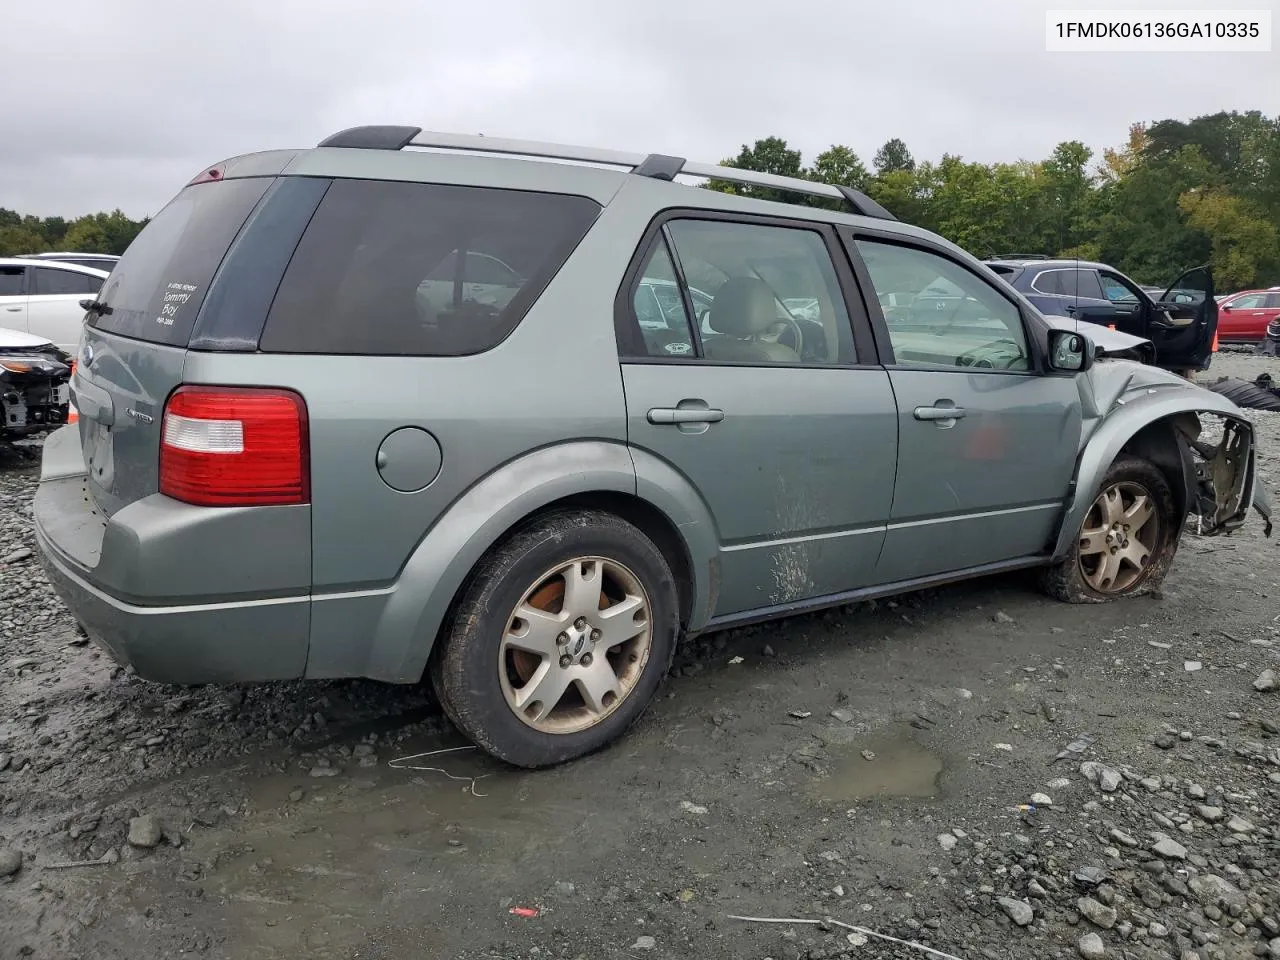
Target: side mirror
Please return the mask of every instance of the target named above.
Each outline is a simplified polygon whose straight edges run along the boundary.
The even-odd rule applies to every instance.
[[[1049,369],[1060,372],[1078,373],[1088,369],[1092,364],[1095,354],[1095,350],[1091,342],[1084,335],[1068,330],[1051,330],[1049,336]]]
[[[1222,311],[1230,312],[1235,308],[1230,304],[1224,304],[1219,306]]]

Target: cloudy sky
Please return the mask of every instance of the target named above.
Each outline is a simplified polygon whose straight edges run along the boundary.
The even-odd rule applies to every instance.
[[[1096,149],[1124,142],[1130,121],[1251,108],[1280,115],[1280,54],[1066,54],[1045,52],[1045,9],[1106,7],[1109,0],[671,0],[635,4],[618,0],[191,0],[36,0],[6,8],[0,115],[0,205],[26,213],[69,216],[118,206],[135,218],[152,213],[202,166],[230,155],[259,149],[310,145],[339,128],[364,123],[411,123],[431,129],[589,144],[714,160],[736,153],[742,143],[776,133],[811,156],[833,142],[851,145],[867,162],[887,138],[902,137],[918,159],[936,159],[945,151],[984,161],[1041,158],[1063,139],[1081,139]],[[1199,8],[1273,7],[1276,0],[1196,1]],[[1112,5],[1129,9],[1162,5],[1130,0]]]

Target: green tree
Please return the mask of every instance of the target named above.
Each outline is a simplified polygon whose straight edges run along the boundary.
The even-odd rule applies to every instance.
[[[109,235],[102,224],[92,217],[85,217],[74,222],[67,231],[63,239],[63,246],[70,251],[89,253],[112,253]]]
[[[878,174],[884,174],[899,171],[913,171],[915,167],[915,162],[905,143],[900,138],[893,138],[888,141],[878,150],[873,159],[874,165]]]
[[[736,157],[721,161],[722,166],[796,178],[804,176],[801,151],[790,149],[784,139],[772,136],[756,141],[751,147],[744,144]],[[767,200],[787,200],[791,195],[790,191],[736,184],[730,181],[712,180],[707,185],[709,189]]]
[[[1251,285],[1264,276],[1273,276],[1280,265],[1280,231],[1245,200],[1233,195],[1223,188],[1193,188],[1178,198],[1178,206],[1188,216],[1188,225],[1204,234],[1209,240],[1216,287],[1232,289]]]

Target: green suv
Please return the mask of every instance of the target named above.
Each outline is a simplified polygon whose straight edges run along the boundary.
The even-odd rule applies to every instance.
[[[1000,571],[1043,566],[1051,593],[1067,601],[1100,601],[1150,590],[1166,573],[1189,514],[1206,534],[1239,527],[1256,496],[1251,425],[1230,401],[1161,370],[1107,357],[1087,332],[1054,328],[981,262],[937,236],[901,223],[856,190],[649,155],[421,132],[417,127],[361,127],[337,133],[316,148],[241,155],[200,172],[141,232],[87,311],[72,390],[80,421],[49,436],[34,509],[38,541],[53,584],[92,637],[144,678],[183,684],[356,676],[414,684],[428,674],[455,724],[485,750],[515,764],[538,767],[576,757],[615,739],[646,708],[667,672],[679,637]],[[907,301],[942,284],[955,293],[943,311],[887,322],[881,300]],[[685,175],[795,192],[801,204],[762,201],[675,182]],[[1222,415],[1226,430],[1202,438],[1198,412]]]

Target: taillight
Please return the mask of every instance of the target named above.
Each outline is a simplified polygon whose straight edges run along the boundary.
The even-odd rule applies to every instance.
[[[189,503],[208,506],[242,506],[309,503],[308,421],[304,399],[292,391],[269,388],[191,386],[182,386],[171,395],[164,409],[160,461],[160,491],[169,497]]]

